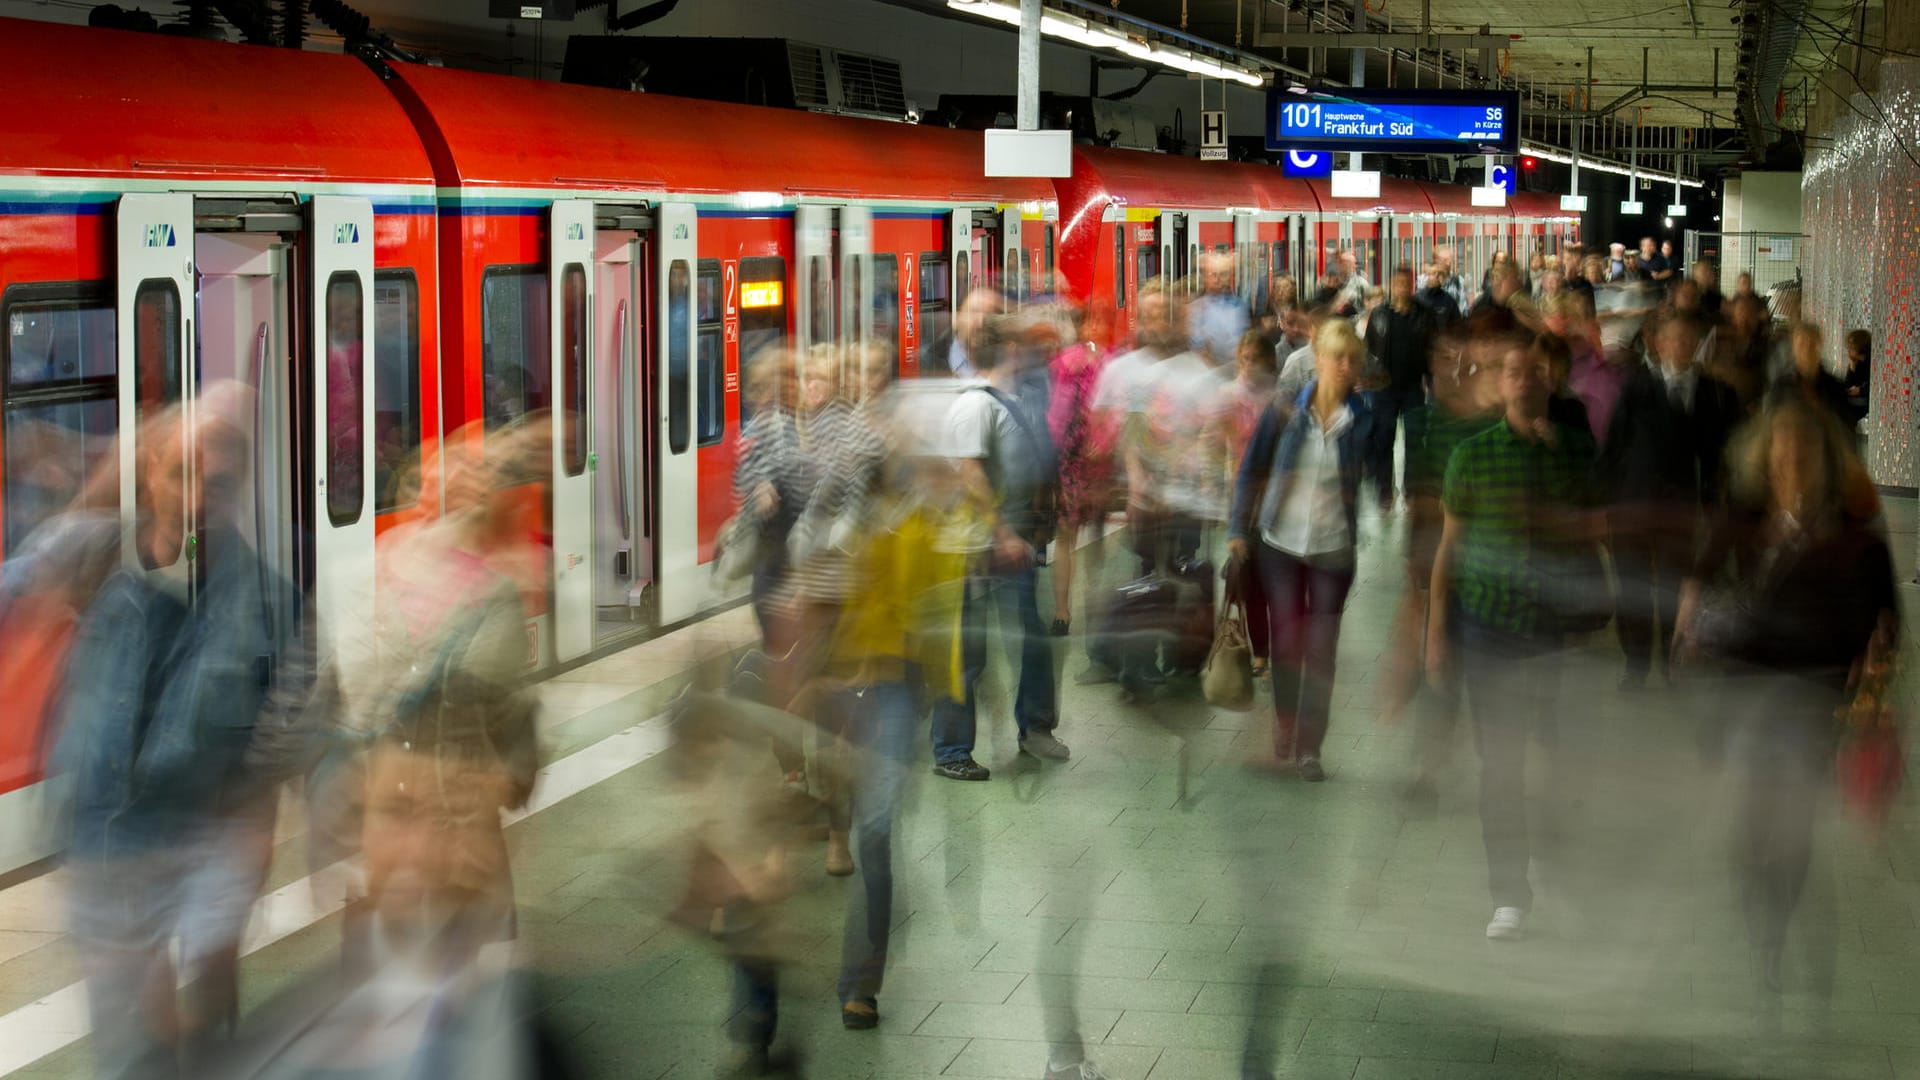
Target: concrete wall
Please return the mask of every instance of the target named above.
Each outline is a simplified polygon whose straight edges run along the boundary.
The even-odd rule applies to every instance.
[[[1726,232],[1759,232],[1792,234],[1802,232],[1802,174],[1798,172],[1749,172],[1726,182],[1721,229]]]

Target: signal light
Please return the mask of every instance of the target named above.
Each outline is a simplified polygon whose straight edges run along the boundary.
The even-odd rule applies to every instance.
[[[1521,158],[1521,165],[1524,170],[1532,170],[1536,168],[1537,164],[1537,159],[1529,156]]]

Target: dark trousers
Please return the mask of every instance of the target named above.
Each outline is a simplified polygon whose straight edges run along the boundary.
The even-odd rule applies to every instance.
[[[1776,956],[1783,949],[1787,931],[1808,879],[1812,856],[1814,818],[1833,771],[1834,741],[1831,716],[1842,695],[1809,681],[1783,676],[1755,676],[1745,691],[1749,696],[1735,735],[1735,758],[1742,771],[1742,813],[1737,852],[1743,908],[1752,944]]]
[[[1328,726],[1341,616],[1354,579],[1351,551],[1338,554],[1339,562],[1308,561],[1288,554],[1260,541],[1255,548],[1259,575],[1266,591],[1270,632],[1271,668],[1276,717],[1275,752],[1280,759],[1319,757]]]
[[[1475,743],[1481,763],[1481,815],[1491,898],[1495,907],[1531,908],[1533,895],[1529,879],[1535,824],[1543,842],[1551,845],[1558,822],[1551,799],[1537,808],[1529,805],[1525,769],[1530,738],[1541,741],[1551,770],[1558,744],[1553,720],[1562,658],[1557,648],[1510,636],[1463,618],[1457,639],[1456,654],[1475,725]]]
[[[1264,585],[1260,576],[1257,558],[1248,558],[1240,563],[1237,576],[1234,580],[1235,596],[1243,609],[1252,655],[1256,659],[1267,659],[1271,654],[1270,610]]]
[[[1018,678],[1014,712],[1020,738],[1032,730],[1052,731],[1057,724],[1057,704],[1052,641],[1039,610],[1038,567],[1029,566],[1024,569],[970,577],[965,584],[961,621],[963,679],[966,701],[954,702],[942,695],[935,703],[933,721],[934,758],[937,764],[970,758],[977,736],[976,688],[986,664],[991,611],[998,607],[1002,635],[1006,638],[1011,662],[1017,662]]]
[[[1410,413],[1425,401],[1424,387],[1417,386],[1385,389],[1372,393],[1373,424],[1371,441],[1366,450],[1366,468],[1382,503],[1390,502],[1395,493],[1393,470],[1394,449],[1400,427],[1410,420]],[[1400,478],[1401,489],[1407,488],[1406,476]],[[1409,447],[1412,433],[1409,429]]]
[[[1666,656],[1671,650],[1681,586],[1694,555],[1693,514],[1689,507],[1674,511],[1684,519],[1662,521],[1652,515],[1633,515],[1640,520],[1616,520],[1610,544],[1619,587],[1615,611],[1627,676],[1643,678],[1650,673],[1655,656]]]

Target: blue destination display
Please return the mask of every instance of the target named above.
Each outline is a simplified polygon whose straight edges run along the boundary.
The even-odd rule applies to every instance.
[[[1274,150],[1306,149],[1370,152],[1471,153],[1515,151],[1518,131],[1518,95],[1513,92],[1368,90],[1298,93],[1277,89],[1269,93],[1267,147]]]

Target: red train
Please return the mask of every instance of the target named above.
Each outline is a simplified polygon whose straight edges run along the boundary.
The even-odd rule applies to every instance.
[[[888,342],[906,376],[966,289],[991,285],[1021,296],[1050,273],[1073,295],[1114,303],[1126,334],[1138,284],[1162,272],[1182,277],[1202,250],[1234,252],[1247,289],[1278,268],[1311,280],[1332,250],[1351,245],[1374,280],[1450,241],[1474,282],[1493,252],[1556,251],[1578,228],[1541,195],[1493,212],[1470,207],[1466,188],[1387,180],[1378,201],[1333,199],[1324,184],[1285,179],[1274,169],[1097,149],[1079,149],[1068,181],[984,179],[979,134],[735,106],[407,65],[380,72],[355,58],[0,19],[0,85],[14,121],[0,147],[0,372],[0,559],[117,456],[123,536],[132,535],[142,418],[222,378],[257,387],[256,478],[244,515],[271,562],[312,592],[323,625],[346,625],[369,604],[379,532],[439,510],[417,470],[452,432],[551,422],[551,467],[527,503],[551,562],[528,598],[528,666],[567,664],[637,629],[673,623],[737,598],[700,571],[730,506],[742,358],[771,343]],[[41,789],[32,725],[0,719],[0,873],[40,854],[26,836]],[[183,575],[195,522],[169,566],[123,543],[127,564]]]

